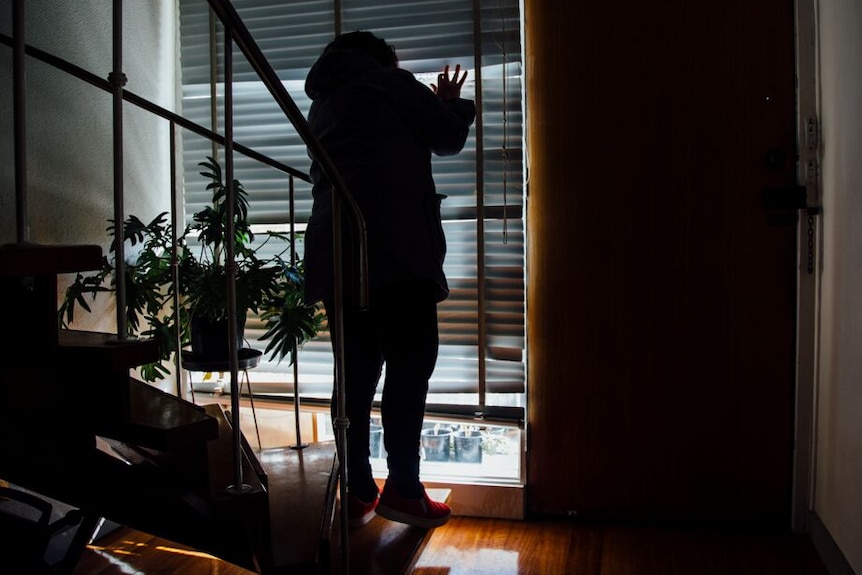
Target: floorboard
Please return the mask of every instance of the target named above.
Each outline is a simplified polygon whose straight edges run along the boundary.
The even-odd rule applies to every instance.
[[[596,526],[555,519],[518,521],[455,517],[447,524],[434,530],[409,574],[416,575],[810,575],[829,575],[806,536],[676,530],[604,525]],[[73,575],[159,575],[173,573],[188,575],[251,575],[250,571],[158,538],[121,528],[87,549]],[[367,565],[355,564],[350,571],[356,575],[367,575]],[[397,571],[391,573],[378,569],[377,574],[400,575]]]

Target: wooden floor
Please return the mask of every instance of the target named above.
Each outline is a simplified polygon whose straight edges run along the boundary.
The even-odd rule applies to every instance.
[[[412,575],[727,575],[828,575],[806,537],[668,530],[639,527],[590,526],[561,520],[510,521],[455,517],[446,525],[435,530],[412,570]],[[252,575],[249,571],[178,545],[121,527],[87,548],[73,575],[155,575],[180,573],[184,575]],[[353,575],[364,574],[352,568]]]
[[[519,521],[454,517],[445,525],[434,530],[414,565],[405,575],[822,575],[828,575],[807,538],[802,536],[775,536],[591,525],[556,519]],[[254,575],[249,571],[180,545],[136,531],[120,527],[86,549],[73,575]],[[263,447],[295,444],[293,419],[289,412],[268,410],[259,406],[255,417],[243,409],[243,432],[256,444],[258,432]],[[378,548],[364,554],[365,559],[392,553],[394,525],[389,529],[369,524],[380,536]],[[353,561],[349,575],[403,575],[399,573],[386,573],[387,563],[379,560],[372,570],[367,563]],[[303,436],[313,440],[314,425],[304,419]],[[350,541],[365,544],[374,537],[355,533]],[[259,431],[252,424],[260,422]],[[378,517],[374,521],[387,521]]]

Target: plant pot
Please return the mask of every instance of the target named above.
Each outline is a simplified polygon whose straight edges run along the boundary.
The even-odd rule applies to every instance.
[[[227,318],[211,321],[206,318],[194,316],[191,319],[191,349],[197,359],[208,361],[222,361],[229,357],[229,345],[228,322]],[[246,321],[246,314],[239,314],[237,318],[237,349],[242,349],[244,341],[244,329]]]
[[[470,431],[460,430],[454,434],[454,456],[456,462],[477,463],[482,463],[482,433],[477,430]]]
[[[425,461],[448,461],[451,443],[451,431],[447,429],[429,428],[421,430],[421,445]]]

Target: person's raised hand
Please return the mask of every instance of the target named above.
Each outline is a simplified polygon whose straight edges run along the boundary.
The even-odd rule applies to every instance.
[[[460,93],[467,76],[466,69],[461,76],[460,63],[455,68],[454,74],[451,78],[449,73],[450,67],[446,65],[444,71],[438,75],[438,80],[437,84],[431,84],[432,88],[439,98],[443,100],[455,99],[460,97]]]

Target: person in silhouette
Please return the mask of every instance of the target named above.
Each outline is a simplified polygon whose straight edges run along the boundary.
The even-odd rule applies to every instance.
[[[458,64],[452,74],[448,65],[430,88],[399,66],[395,49],[384,40],[365,30],[342,34],[327,45],[306,78],[305,90],[312,102],[307,118],[310,129],[334,164],[365,219],[367,238],[369,301],[366,309],[357,309],[356,300],[355,246],[350,226],[342,233],[344,292],[343,318],[344,380],[347,419],[347,470],[348,516],[352,525],[364,525],[375,513],[394,521],[427,528],[443,525],[450,516],[450,507],[429,498],[419,478],[420,443],[429,379],[436,365],[439,344],[437,306],[450,293],[443,269],[446,246],[440,213],[442,195],[437,194],[432,174],[432,155],[455,155],[463,149],[476,114],[474,102],[459,97],[467,74]],[[328,313],[334,310],[332,185],[312,154],[313,205],[305,236],[306,301],[322,301]],[[369,428],[373,399],[385,365],[381,409],[388,474],[381,493],[374,480],[369,460]],[[333,394],[333,414],[338,407]]]

